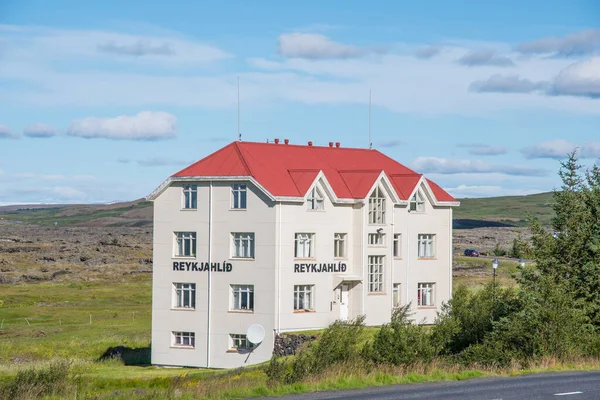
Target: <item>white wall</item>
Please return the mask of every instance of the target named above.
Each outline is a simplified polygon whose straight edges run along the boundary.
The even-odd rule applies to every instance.
[[[227,368],[267,361],[271,356],[274,332],[324,328],[340,316],[338,283],[343,275],[350,278],[349,318],[365,314],[367,325],[379,325],[389,321],[392,310],[392,283],[400,283],[402,305],[412,301],[415,321],[432,323],[443,301],[447,301],[451,294],[451,226],[452,212],[450,207],[433,207],[431,198],[426,198],[425,212],[408,212],[408,205],[394,205],[389,197],[386,202],[386,222],[381,225],[368,225],[368,200],[359,204],[335,204],[326,196],[323,211],[308,210],[306,203],[274,202],[250,184],[246,210],[231,210],[231,182],[212,182],[212,225],[211,262],[232,262],[233,272],[211,272],[210,360],[207,360],[208,300],[208,273],[196,271],[173,271],[174,231],[197,231],[197,257],[186,261],[208,262],[209,243],[210,191],[208,182],[198,183],[198,210],[182,210],[182,183],[174,183],[155,199],[152,346],[152,364]],[[250,324],[260,323],[266,330],[266,339],[251,355],[229,351],[229,333],[244,334]],[[230,284],[254,284],[255,312],[230,312]],[[171,309],[173,282],[196,283],[197,295],[196,310],[188,311]],[[231,232],[255,232],[255,260],[231,259]],[[369,255],[385,255],[384,293],[368,294],[367,259]],[[315,285],[315,312],[293,312],[293,287],[302,284]],[[314,260],[298,260],[294,258],[295,233],[314,233],[316,239]],[[294,272],[294,263],[331,263],[344,262],[347,267],[346,273],[324,272]],[[417,258],[417,236],[421,234],[436,234],[435,258],[425,260]],[[417,286],[419,282],[435,282],[435,307],[417,307]],[[171,344],[171,331],[191,331],[196,333],[196,348],[192,350],[173,348]],[[342,260],[334,259],[334,233],[347,233],[347,258]],[[367,246],[367,236],[379,228],[386,234],[384,246]],[[393,259],[393,233],[402,233],[401,259]],[[322,194],[328,193],[323,182],[317,182]]]

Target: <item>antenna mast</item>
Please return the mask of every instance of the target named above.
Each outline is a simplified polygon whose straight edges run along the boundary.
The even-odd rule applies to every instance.
[[[240,121],[240,92],[239,77],[237,77],[237,99],[238,113],[237,117],[238,121],[238,141],[241,141]]]
[[[372,149],[372,138],[371,127],[371,123],[372,117],[371,119],[372,114],[371,107],[371,88],[369,91],[369,149]]]

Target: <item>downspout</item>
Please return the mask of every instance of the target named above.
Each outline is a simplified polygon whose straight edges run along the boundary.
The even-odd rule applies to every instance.
[[[278,263],[277,268],[277,280],[278,278],[277,287],[277,333],[279,334],[281,331],[281,322],[280,324],[281,316],[281,277],[282,273],[281,269],[282,261],[282,220],[281,216],[282,210],[282,204],[280,203],[277,205],[278,209],[278,224],[279,234],[277,250]]]
[[[209,269],[208,267],[207,288],[207,355],[206,367],[210,369],[210,361],[211,327],[211,272],[212,250],[212,243],[213,227],[212,220],[213,208],[212,202],[213,182],[209,180],[209,202],[208,200],[209,208],[208,225],[209,225],[208,248],[208,261]]]
[[[391,280],[391,298],[390,296],[391,309],[393,310],[394,305],[393,302],[394,277],[395,259],[394,249],[395,235],[395,206],[392,202],[392,212],[391,235],[391,241],[392,245],[390,246],[391,252],[391,258],[390,256],[391,264],[390,278]],[[399,295],[400,297],[400,292]]]
[[[449,299],[453,298],[452,297],[452,284],[453,278],[452,274],[453,268],[453,228],[452,224],[453,220],[452,215],[453,215],[453,211],[452,207],[449,207],[449,243],[450,241],[449,252],[450,257],[449,260],[450,265],[449,270]]]
[[[409,266],[411,262],[410,253],[411,246],[410,243],[411,231],[410,227],[411,227],[409,219],[410,219],[410,203],[409,203],[407,215],[407,221],[406,226],[407,238],[406,260],[405,265],[405,305],[409,304]]]
[[[366,259],[366,233],[366,220],[365,216],[367,208],[363,202],[362,213],[362,222],[361,245],[361,275],[363,279],[363,283],[362,287],[363,295],[361,305],[361,315],[365,315],[366,292],[368,283],[368,276],[365,271]]]

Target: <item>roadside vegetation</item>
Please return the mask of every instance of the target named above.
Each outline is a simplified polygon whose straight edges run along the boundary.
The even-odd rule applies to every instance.
[[[4,320],[0,333],[0,398],[21,399],[47,398],[142,399],[240,398],[406,383],[466,379],[484,376],[521,374],[534,372],[600,368],[600,169],[596,166],[584,173],[579,166],[574,153],[559,170],[564,186],[553,195],[553,217],[549,229],[531,218],[531,241],[514,242],[510,253],[531,259],[522,269],[516,261],[501,260],[498,278],[494,284],[490,279],[490,260],[460,257],[457,262],[467,268],[482,269],[481,280],[457,279],[452,301],[442,306],[433,326],[415,325],[408,305],[394,311],[390,323],[378,328],[366,327],[362,317],[346,322],[337,321],[318,333],[318,339],[305,344],[295,356],[274,358],[268,363],[248,368],[224,371],[155,368],[149,365],[151,284],[146,276],[125,282],[100,282],[3,286],[0,295],[0,320]]]

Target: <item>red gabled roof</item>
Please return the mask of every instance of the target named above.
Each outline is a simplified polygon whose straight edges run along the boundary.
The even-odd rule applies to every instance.
[[[175,177],[189,177],[193,176],[208,177],[251,176],[261,185],[274,196],[303,197],[321,170],[338,198],[364,199],[383,170],[401,200],[407,200],[422,176],[387,156],[376,150],[336,147],[307,146],[248,142],[234,142],[173,175]],[[454,201],[456,200],[436,184],[427,180],[438,201]]]

